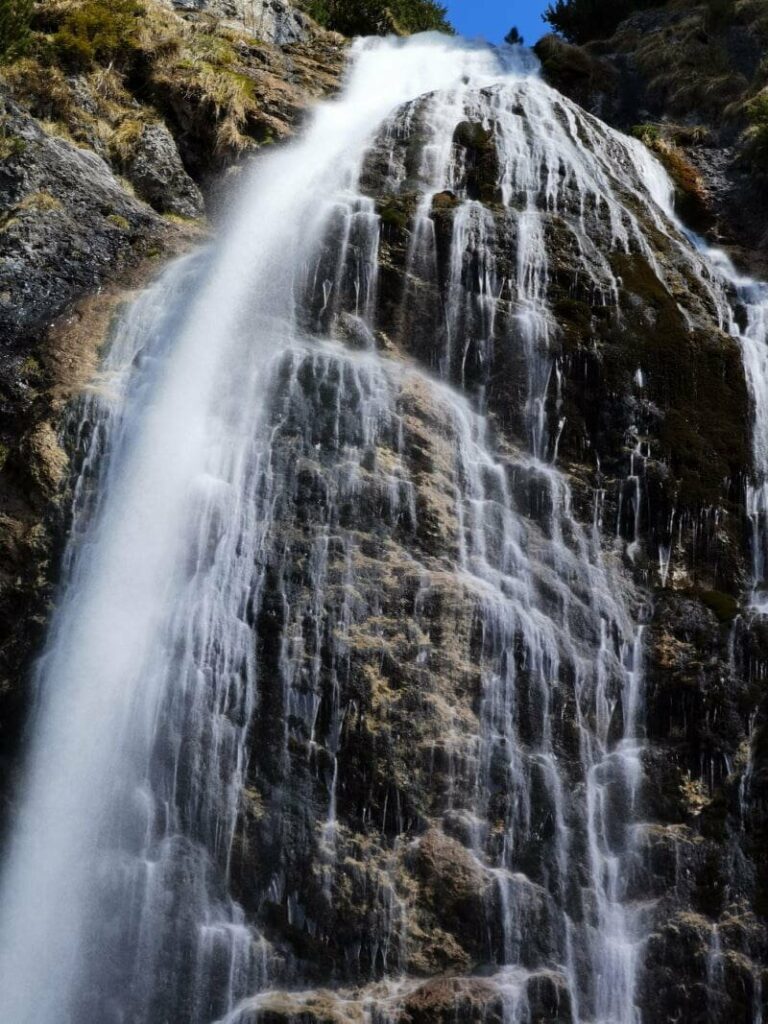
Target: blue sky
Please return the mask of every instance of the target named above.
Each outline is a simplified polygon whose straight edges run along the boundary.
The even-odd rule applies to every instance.
[[[541,14],[548,5],[547,0],[441,0],[447,5],[451,21],[460,33],[470,37],[482,35],[492,42],[500,42],[513,25],[517,25],[527,44],[533,44],[546,32],[547,26],[541,20]]]

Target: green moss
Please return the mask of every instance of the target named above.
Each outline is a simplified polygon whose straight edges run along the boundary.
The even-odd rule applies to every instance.
[[[630,131],[630,134],[648,146],[649,146],[661,140],[661,131],[658,125],[651,123],[644,123],[633,126]]]
[[[76,69],[87,69],[96,64],[126,63],[137,49],[142,16],[145,12],[144,6],[136,0],[86,0],[86,2],[66,9],[51,40],[51,45],[58,63]]]
[[[383,204],[379,206],[378,211],[382,224],[401,232],[407,231],[409,220],[408,212],[402,203],[398,198],[391,197],[386,199]]]
[[[117,228],[125,233],[130,230],[130,224],[127,219],[117,214],[109,214],[106,219]]]
[[[740,611],[739,603],[732,595],[712,590],[714,591],[700,591],[698,595],[700,599],[708,608],[714,612],[719,622],[726,624],[730,623],[736,618]]]
[[[24,377],[32,377],[39,376],[42,371],[40,364],[34,356],[28,356],[21,365],[20,371]]]
[[[203,225],[205,222],[204,218],[199,218],[173,213],[166,213],[162,215],[164,220],[174,224],[183,225]]]
[[[768,88],[756,96],[747,106],[747,113],[749,125],[746,135],[746,157],[752,163],[754,167],[762,172],[768,172]]]

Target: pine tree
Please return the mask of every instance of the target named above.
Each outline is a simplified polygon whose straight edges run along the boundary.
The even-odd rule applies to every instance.
[[[516,26],[513,26],[505,37],[504,41],[509,45],[524,45],[524,39]]]

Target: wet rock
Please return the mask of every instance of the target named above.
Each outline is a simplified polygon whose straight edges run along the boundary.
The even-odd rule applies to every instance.
[[[462,153],[465,167],[466,189],[469,198],[491,203],[498,201],[499,197],[498,187],[499,171],[497,152],[492,130],[479,123],[464,121],[457,126],[454,136],[454,144]]]
[[[526,985],[526,995],[531,1024],[573,1024],[573,1010],[567,985],[562,975],[541,972],[529,978]]]

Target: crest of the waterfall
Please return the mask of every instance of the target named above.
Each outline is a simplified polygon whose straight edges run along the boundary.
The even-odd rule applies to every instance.
[[[342,95],[318,108],[301,141],[254,164],[216,248],[169,271],[128,313],[111,345],[100,386],[82,408],[73,528],[62,590],[40,672],[40,698],[19,819],[8,853],[0,896],[0,1017],[14,1024],[255,1021],[266,998],[239,1003],[274,980],[273,950],[232,894],[231,873],[245,803],[255,819],[265,811],[247,785],[255,735],[269,753],[277,795],[294,808],[304,797],[292,784],[302,736],[324,793],[320,827],[301,834],[317,846],[320,913],[313,918],[287,885],[279,827],[266,846],[275,856],[259,899],[279,907],[290,928],[320,936],[340,873],[338,803],[345,716],[358,713],[341,671],[366,618],[379,618],[381,594],[365,592],[359,567],[371,560],[358,527],[366,494],[386,551],[398,544],[406,551],[396,571],[415,577],[414,628],[427,661],[429,626],[422,609],[445,582],[470,608],[480,683],[476,731],[467,747],[450,735],[448,782],[434,802],[434,818],[458,835],[487,886],[487,968],[503,994],[507,1021],[528,1021],[528,981],[556,977],[573,1020],[633,1024],[644,915],[628,902],[641,778],[642,628],[636,623],[634,592],[595,528],[578,521],[567,478],[556,467],[561,418],[547,218],[558,216],[596,304],[614,302],[619,288],[608,254],[639,250],[653,267],[654,254],[636,210],[666,229],[671,211],[670,182],[645,150],[589,117],[542,82],[531,54],[429,37],[358,42]],[[403,972],[409,943],[407,903],[392,879],[379,878],[369,918],[373,934],[354,941],[344,968],[372,978]],[[382,228],[409,217],[399,321],[404,351],[426,365],[404,369],[379,325]],[[487,413],[488,365],[501,348],[522,384],[508,443],[497,446]],[[404,438],[419,426],[416,411],[438,426],[436,524],[423,531],[415,494],[427,462],[423,433],[409,448]],[[276,728],[259,733],[262,673],[257,651],[270,663]],[[403,810],[384,801],[382,835],[390,817],[402,825]],[[629,488],[637,491],[639,446],[631,460]],[[384,205],[371,180],[408,211]],[[452,213],[448,227],[437,224],[440,204]],[[422,534],[442,534],[437,555]]]

